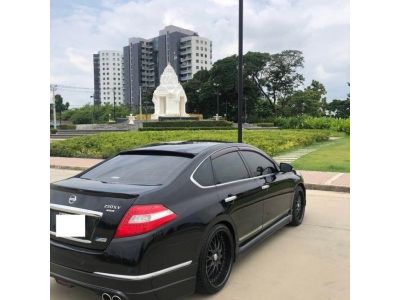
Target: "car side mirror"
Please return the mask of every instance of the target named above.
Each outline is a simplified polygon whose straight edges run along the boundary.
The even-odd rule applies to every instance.
[[[280,171],[285,173],[288,172],[292,172],[293,170],[293,169],[292,165],[291,165],[287,163],[280,163]]]

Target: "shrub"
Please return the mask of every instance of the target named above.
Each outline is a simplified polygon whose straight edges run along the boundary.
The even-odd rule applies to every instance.
[[[114,115],[114,106],[110,104],[104,104],[95,106],[88,104],[80,108],[73,108],[63,112],[62,119],[71,121],[74,124],[90,124],[94,121],[101,124],[107,123],[111,114],[112,119]],[[130,109],[125,105],[115,105],[115,118],[124,118],[130,114]]]
[[[56,134],[58,130],[57,129],[51,128],[50,131],[51,134]]]
[[[76,157],[105,158],[116,154],[120,151],[139,147],[147,144],[171,141],[208,140],[234,142],[238,139],[236,130],[173,130],[167,131],[121,132],[103,133],[87,136],[77,137],[51,143],[50,148],[52,156]],[[285,130],[267,131],[263,130],[253,131],[243,131],[243,141],[261,149],[267,153],[273,155],[299,147],[306,146],[316,142],[327,140],[329,136],[329,131],[325,130]]]
[[[208,127],[232,127],[232,122],[224,121],[187,121],[183,120],[185,121],[173,121],[151,122],[144,122],[143,125],[144,128],[154,128],[165,127],[163,128],[170,127],[177,127],[181,128],[182,127],[195,127],[199,128]]]
[[[76,129],[76,125],[68,124],[63,124],[61,125],[57,128],[64,130],[72,130]]]
[[[286,129],[325,129],[337,131],[341,132],[350,133],[350,119],[346,119],[323,117],[313,117],[301,116],[299,117],[281,117],[274,119],[275,126]]]

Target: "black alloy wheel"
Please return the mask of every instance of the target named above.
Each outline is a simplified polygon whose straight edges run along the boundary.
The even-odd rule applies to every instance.
[[[210,294],[216,293],[223,288],[229,277],[232,267],[234,255],[234,245],[232,235],[229,230],[225,225],[219,224],[211,230],[211,231],[201,251],[200,256],[197,283],[197,291],[201,293]]]
[[[301,188],[297,188],[296,192],[295,192],[293,204],[292,209],[292,220],[290,224],[290,225],[295,226],[297,226],[301,224],[304,218],[305,210],[305,201],[304,192]]]

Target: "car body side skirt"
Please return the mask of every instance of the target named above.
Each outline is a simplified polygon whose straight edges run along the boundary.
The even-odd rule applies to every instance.
[[[242,246],[240,246],[238,250],[238,254],[242,254],[247,250],[258,243],[259,242],[267,238],[277,231],[285,226],[290,223],[292,219],[292,215],[291,214],[284,217],[280,220],[260,233],[260,234],[256,236],[251,240],[247,243]]]
[[[256,234],[265,229],[278,220],[282,218],[282,217],[287,215],[287,213],[283,213],[285,214],[280,215],[274,219],[269,221],[268,222],[261,225],[252,231],[243,236],[239,238],[239,243],[243,242],[244,241],[250,237]]]

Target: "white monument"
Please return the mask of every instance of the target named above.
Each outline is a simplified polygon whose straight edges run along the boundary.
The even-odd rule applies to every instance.
[[[185,92],[178,80],[178,78],[174,70],[170,64],[168,64],[160,78],[160,84],[154,92],[152,101],[154,104],[154,114],[152,114],[151,119],[158,119],[158,117],[186,117],[190,116],[186,113],[185,106],[187,99]]]
[[[132,115],[132,112],[128,117],[128,124],[130,125],[134,125],[135,118],[136,117]]]

